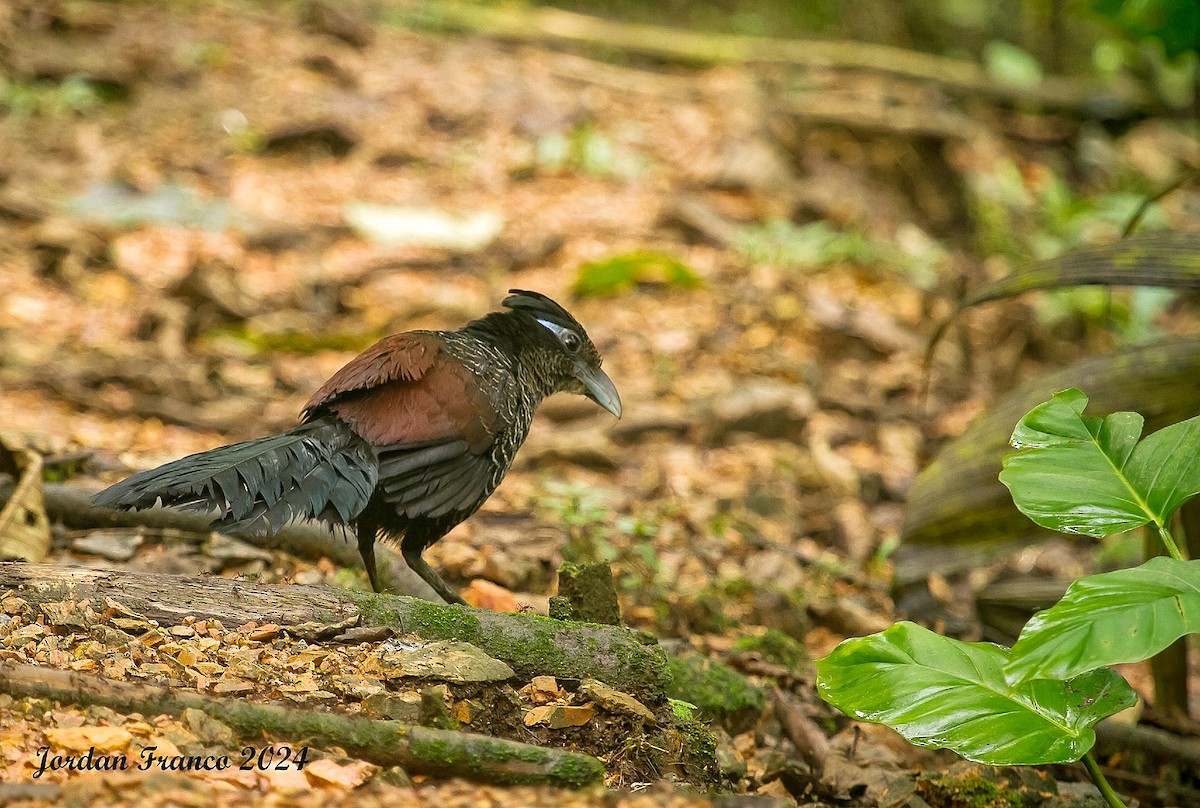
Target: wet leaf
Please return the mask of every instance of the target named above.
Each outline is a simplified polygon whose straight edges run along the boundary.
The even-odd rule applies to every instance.
[[[1057,531],[1101,537],[1131,530],[1151,522],[1161,527],[1182,503],[1200,491],[1200,416],[1167,426],[1138,443],[1143,424],[1142,416],[1133,412],[1116,412],[1104,418],[1083,416],[1088,399],[1080,390],[1073,388],[1056,394],[1051,400],[1034,408],[1017,424],[1011,443],[1021,450],[1005,457],[1000,480],[1008,487],[1018,508],[1037,524]]]
[[[910,622],[901,622],[879,634],[847,640],[817,664],[819,693],[824,699],[858,720],[887,725],[916,745],[928,748],[947,748],[972,761],[997,765],[1066,763],[1078,760],[1095,743],[1094,723],[1133,704],[1137,698],[1127,683],[1106,667],[1068,681],[1039,680],[1014,685],[1005,680],[1004,669],[1010,658],[1010,650],[990,643],[964,643],[941,636]]]
[[[1036,614],[1025,626],[1004,671],[1010,682],[1044,678],[1066,678],[1104,666],[1146,660],[1185,635],[1200,632],[1200,561],[1180,561],[1166,557],[1155,557],[1138,567],[1085,577],[1073,582],[1057,605]]]
[[[1029,411],[1057,391],[1076,385],[1088,390],[1092,407],[1100,411],[1132,410],[1144,414],[1148,432],[1200,414],[1200,388],[1191,382],[1200,374],[1200,337],[1159,341],[1083,360],[1033,379],[999,400],[959,436],[945,444],[914,481],[909,493],[900,549],[894,554],[896,585],[902,587],[924,579],[931,570],[967,569],[978,564],[982,555],[1006,544],[1017,545],[1040,539],[1045,533],[1033,527],[1014,505],[1010,493],[998,479],[1013,427]]]

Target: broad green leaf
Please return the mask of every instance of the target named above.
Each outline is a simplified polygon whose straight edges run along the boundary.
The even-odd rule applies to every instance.
[[[1135,413],[1118,413],[1103,419],[1081,415],[1089,399],[1080,391],[1074,388],[1055,394],[1049,401],[1034,408],[1018,423],[1010,442],[1021,451],[1005,457],[999,480],[1009,488],[1016,506],[1038,525],[1063,532],[1100,537],[1141,527],[1152,517],[1123,471],[1142,429],[1143,419]]]
[[[1085,577],[1073,582],[1057,605],[1036,614],[1024,627],[1004,671],[1010,682],[1035,679],[1071,677],[1104,666],[1147,659],[1166,648],[1183,635],[1200,632],[1200,561],[1180,561],[1165,557],[1155,557],[1138,567]]]
[[[843,641],[830,655],[817,662],[818,690],[823,699],[859,720],[885,724],[916,745],[928,748],[947,748],[972,761],[995,765],[1067,763],[1077,760],[1095,744],[1094,723],[1133,704],[1136,696],[1125,681],[1106,667],[1065,682],[1041,679],[1012,686],[1004,677],[1004,668],[1010,658],[1008,648],[988,643],[965,643],[940,636],[910,622],[901,622],[879,634]]]
[[[1151,522],[1160,527],[1185,500],[1200,492],[1200,417],[1163,428],[1138,444],[1143,424],[1142,416],[1131,412],[1118,412],[1103,418],[1082,415],[1089,399],[1076,388],[1055,394],[1051,400],[1032,409],[1019,423],[1012,436],[1012,444],[1022,450],[1005,457],[1000,479],[1010,490],[1016,506],[1038,525],[1058,531],[1101,537],[1136,528]]]
[[[1088,391],[1091,406],[1096,412],[1137,411],[1145,416],[1145,431],[1152,432],[1200,413],[1200,386],[1193,382],[1200,374],[1200,336],[1157,341],[1082,360],[1048,374],[1031,379],[998,400],[960,435],[945,444],[917,477],[908,493],[901,545],[893,555],[893,590],[910,613],[918,613],[930,571],[951,575],[974,569],[999,553],[1010,552],[1050,535],[1015,508],[1010,491],[999,480],[1003,458],[1012,451],[1008,443],[1015,423],[1058,390],[1076,386]]]

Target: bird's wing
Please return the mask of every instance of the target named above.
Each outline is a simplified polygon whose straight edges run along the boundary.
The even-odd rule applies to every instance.
[[[351,425],[357,433],[377,448],[434,445],[464,441],[471,455],[488,455],[497,431],[504,426],[481,380],[457,358],[445,351],[443,337],[431,332],[411,332],[388,337],[360,354],[323,385],[305,405],[305,418],[311,418],[322,412],[332,412]]]
[[[367,390],[392,381],[415,381],[421,379],[434,363],[445,342],[434,332],[406,332],[386,337],[365,350],[338,371],[316,391],[303,407],[306,414],[350,393]]]
[[[437,518],[454,512],[473,511],[495,486],[497,469],[488,456],[473,453],[465,440],[421,446],[406,446],[386,447],[380,451],[380,479],[376,493],[399,512],[410,517]]]

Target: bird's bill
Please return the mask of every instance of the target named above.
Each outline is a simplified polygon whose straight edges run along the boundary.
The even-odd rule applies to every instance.
[[[622,406],[619,394],[613,382],[601,369],[588,366],[581,363],[577,367],[576,375],[584,385],[587,391],[586,395],[619,419],[622,414]]]

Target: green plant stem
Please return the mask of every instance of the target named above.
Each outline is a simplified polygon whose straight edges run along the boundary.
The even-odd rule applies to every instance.
[[[1182,561],[1186,560],[1172,535],[1168,526],[1164,525],[1156,525],[1156,527],[1169,555],[1175,560]]]
[[[1082,762],[1107,804],[1111,808],[1127,808],[1127,806],[1109,784],[1095,759],[1089,753],[1085,753],[1082,758]]]

